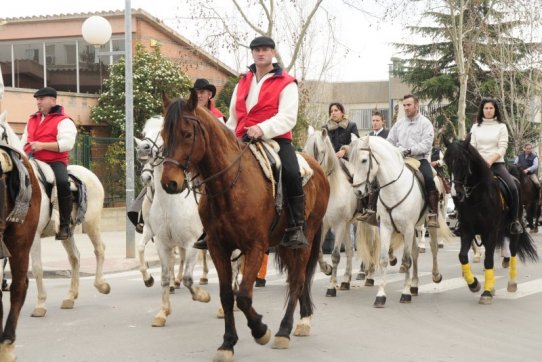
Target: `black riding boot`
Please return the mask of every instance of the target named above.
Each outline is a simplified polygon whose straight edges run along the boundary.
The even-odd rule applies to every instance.
[[[204,229],[203,232],[196,242],[194,243],[192,247],[196,249],[202,250],[206,250],[208,249],[207,244],[207,234]]]
[[[72,208],[73,206],[73,201],[71,193],[67,196],[59,197],[58,201],[60,218],[60,224],[59,231],[56,235],[55,240],[66,240],[72,236],[70,221]]]
[[[308,243],[303,231],[305,222],[304,215],[304,211],[305,207],[304,202],[304,195],[289,198],[288,203],[288,226],[285,230],[285,233],[282,239],[281,245],[294,249],[305,247]]]
[[[438,191],[434,190],[435,191],[430,191],[428,195],[430,210],[429,214],[427,216],[427,220],[426,227],[429,228],[439,228],[438,219],[438,206],[439,196]]]
[[[378,226],[378,223],[376,215],[376,211],[379,193],[377,190],[368,194],[367,199],[368,199],[367,203],[367,207],[365,210],[365,212],[357,217],[357,220],[365,222],[371,225]]]

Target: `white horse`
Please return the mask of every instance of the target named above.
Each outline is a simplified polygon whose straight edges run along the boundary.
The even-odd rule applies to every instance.
[[[316,159],[327,175],[330,186],[330,196],[328,206],[323,221],[322,244],[330,228],[333,228],[335,237],[331,259],[333,263],[331,267],[324,261],[322,250],[320,250],[319,259],[320,268],[327,275],[332,275],[325,296],[336,297],[337,271],[340,260],[340,248],[344,241],[347,262],[343,280],[340,285],[340,290],[349,290],[352,276],[352,265],[353,247],[350,230],[352,224],[357,224],[356,237],[359,251],[360,243],[367,243],[366,236],[373,226],[358,221],[353,217],[356,211],[357,199],[353,188],[341,166],[330,140],[326,129],[315,131],[311,126],[308,131],[308,137],[303,151]],[[371,270],[370,259],[365,259],[363,264]],[[364,251],[372,249],[364,247]],[[362,258],[368,254],[362,253]]]
[[[89,170],[81,166],[71,164],[68,168],[68,172],[78,178],[86,187],[87,197],[87,206],[83,221],[83,229],[90,239],[94,247],[94,252],[96,259],[96,271],[94,285],[101,294],[108,294],[112,287],[104,280],[103,269],[105,247],[100,232],[101,215],[103,207],[104,195],[103,187],[97,176]],[[50,200],[47,194],[42,180],[39,176],[42,195],[40,214],[40,220],[31,250],[32,273],[36,281],[38,292],[38,298],[37,303],[32,313],[33,317],[41,317],[45,316],[47,309],[45,304],[47,296],[43,282],[43,271],[41,255],[41,238],[55,235],[58,225],[58,212],[51,212],[51,205],[56,203],[56,185],[54,188]],[[72,236],[61,242],[67,253],[71,268],[71,284],[67,295],[61,305],[61,309],[72,309],[79,293],[79,285],[80,255]],[[23,146],[19,138],[8,123],[4,112],[0,118],[0,139],[7,139],[6,143],[24,153]],[[37,166],[39,165],[47,181],[54,182],[54,175],[50,166],[35,159],[32,164],[38,176]],[[75,220],[80,205],[74,200],[71,220]],[[75,225],[72,224],[72,235]]]
[[[142,204],[142,213],[143,219],[148,221],[154,193],[154,165],[148,162],[148,155],[145,157],[145,151],[141,154],[145,162],[140,177],[142,184],[145,188],[145,197]],[[175,248],[170,258],[170,293],[173,293],[176,289],[180,288],[186,257],[186,250],[181,248]],[[153,236],[152,230],[144,224],[142,236],[138,245],[138,257],[140,265],[139,269],[142,275],[145,286],[150,287],[154,284],[154,278],[148,271],[148,264],[145,258],[145,249],[148,242],[152,240]],[[207,261],[206,252],[202,250],[201,254],[203,266],[203,275],[200,277],[199,284],[205,286],[208,282],[208,274],[209,270]],[[145,139],[142,141],[137,139],[136,142],[142,151],[146,149]],[[178,254],[179,260],[178,272],[175,274],[174,266],[175,264],[175,254]]]
[[[193,285],[193,272],[197,259],[197,249],[192,248],[192,245],[202,233],[203,229],[199,216],[197,203],[195,197],[188,194],[189,190],[175,195],[170,195],[165,192],[160,183],[163,167],[160,161],[163,141],[160,135],[163,123],[162,117],[154,117],[147,121],[144,130],[145,139],[138,143],[138,154],[141,159],[146,150],[150,150],[147,161],[154,166],[154,193],[149,215],[144,227],[149,229],[154,238],[161,264],[161,270],[162,302],[160,310],[155,316],[152,325],[160,328],[165,325],[167,316],[171,313],[170,292],[171,258],[175,248],[185,249],[186,253],[186,262],[183,275],[183,283],[190,292],[193,300],[204,302],[210,302],[210,294],[201,288]],[[153,140],[155,147],[147,147],[146,140]]]
[[[398,149],[384,139],[377,137],[365,137],[360,139],[353,135],[353,140],[350,146],[350,161],[354,175],[354,186],[359,196],[364,196],[369,188],[369,183],[376,178],[379,182],[380,188],[377,210],[377,214],[380,219],[380,236],[381,240],[380,257],[380,267],[382,276],[374,305],[376,307],[384,307],[386,300],[386,295],[385,291],[388,260],[388,251],[393,239],[403,237],[404,243],[404,251],[402,261],[402,266],[405,272],[405,280],[400,302],[405,303],[411,302],[412,294],[417,295],[418,289],[418,249],[415,239],[415,227],[423,224],[428,210],[424,199],[422,186],[418,183],[414,174],[405,164],[402,156]],[[431,247],[434,251],[432,276],[435,283],[441,282],[442,277],[438,269],[436,254],[438,250],[437,239],[437,230],[439,234],[448,239],[452,235],[444,220],[443,215],[439,215],[439,229],[430,228]],[[412,277],[409,270],[412,265]]]

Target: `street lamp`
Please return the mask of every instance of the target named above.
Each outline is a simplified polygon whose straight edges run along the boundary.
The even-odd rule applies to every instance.
[[[112,55],[125,54],[125,114],[126,118],[125,133],[126,173],[126,207],[128,208],[133,202],[135,194],[134,171],[134,150],[133,127],[133,88],[132,65],[132,47],[131,4],[131,0],[125,0],[125,11],[124,15],[125,27],[125,51],[121,52],[117,51],[113,52],[100,52],[98,48],[109,41],[112,33],[111,25],[105,18],[98,16],[91,16],[83,23],[82,30],[83,38],[89,43],[96,47],[95,56],[97,61],[98,57],[102,55]],[[135,258],[135,229],[126,216],[126,258]]]

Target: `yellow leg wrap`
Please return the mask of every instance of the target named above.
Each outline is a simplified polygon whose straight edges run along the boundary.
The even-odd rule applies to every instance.
[[[462,267],[463,276],[465,280],[469,285],[473,283],[474,281],[474,276],[472,273],[470,266],[470,264],[466,263],[468,264],[464,264],[460,267]]]
[[[510,259],[509,270],[509,279],[511,280],[515,280],[517,276],[517,258],[516,256],[512,256]]]
[[[495,285],[495,273],[494,269],[486,269],[485,272],[485,281],[484,290],[487,291],[492,291]]]

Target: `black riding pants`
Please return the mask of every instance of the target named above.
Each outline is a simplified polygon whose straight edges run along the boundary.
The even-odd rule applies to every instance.
[[[436,186],[434,181],[432,169],[430,164],[428,160],[424,159],[418,161],[420,161],[420,171],[422,174],[424,178],[425,186],[427,192],[436,191]]]
[[[509,208],[510,208],[510,214],[514,220],[519,217],[519,195],[517,187],[515,182],[513,178],[509,173],[504,164],[505,163],[494,163],[491,167],[491,171],[496,175],[500,177],[504,180],[508,187],[510,191],[511,197]]]
[[[284,190],[285,196],[289,198],[303,195],[302,180],[295,150],[290,140],[280,138],[273,139],[279,144],[280,148],[278,154],[281,160],[282,166],[282,183]]]
[[[58,199],[66,198],[71,195],[70,190],[68,174],[67,169],[67,165],[61,162],[51,162],[49,164],[53,171],[54,172],[57,185],[57,189]]]

